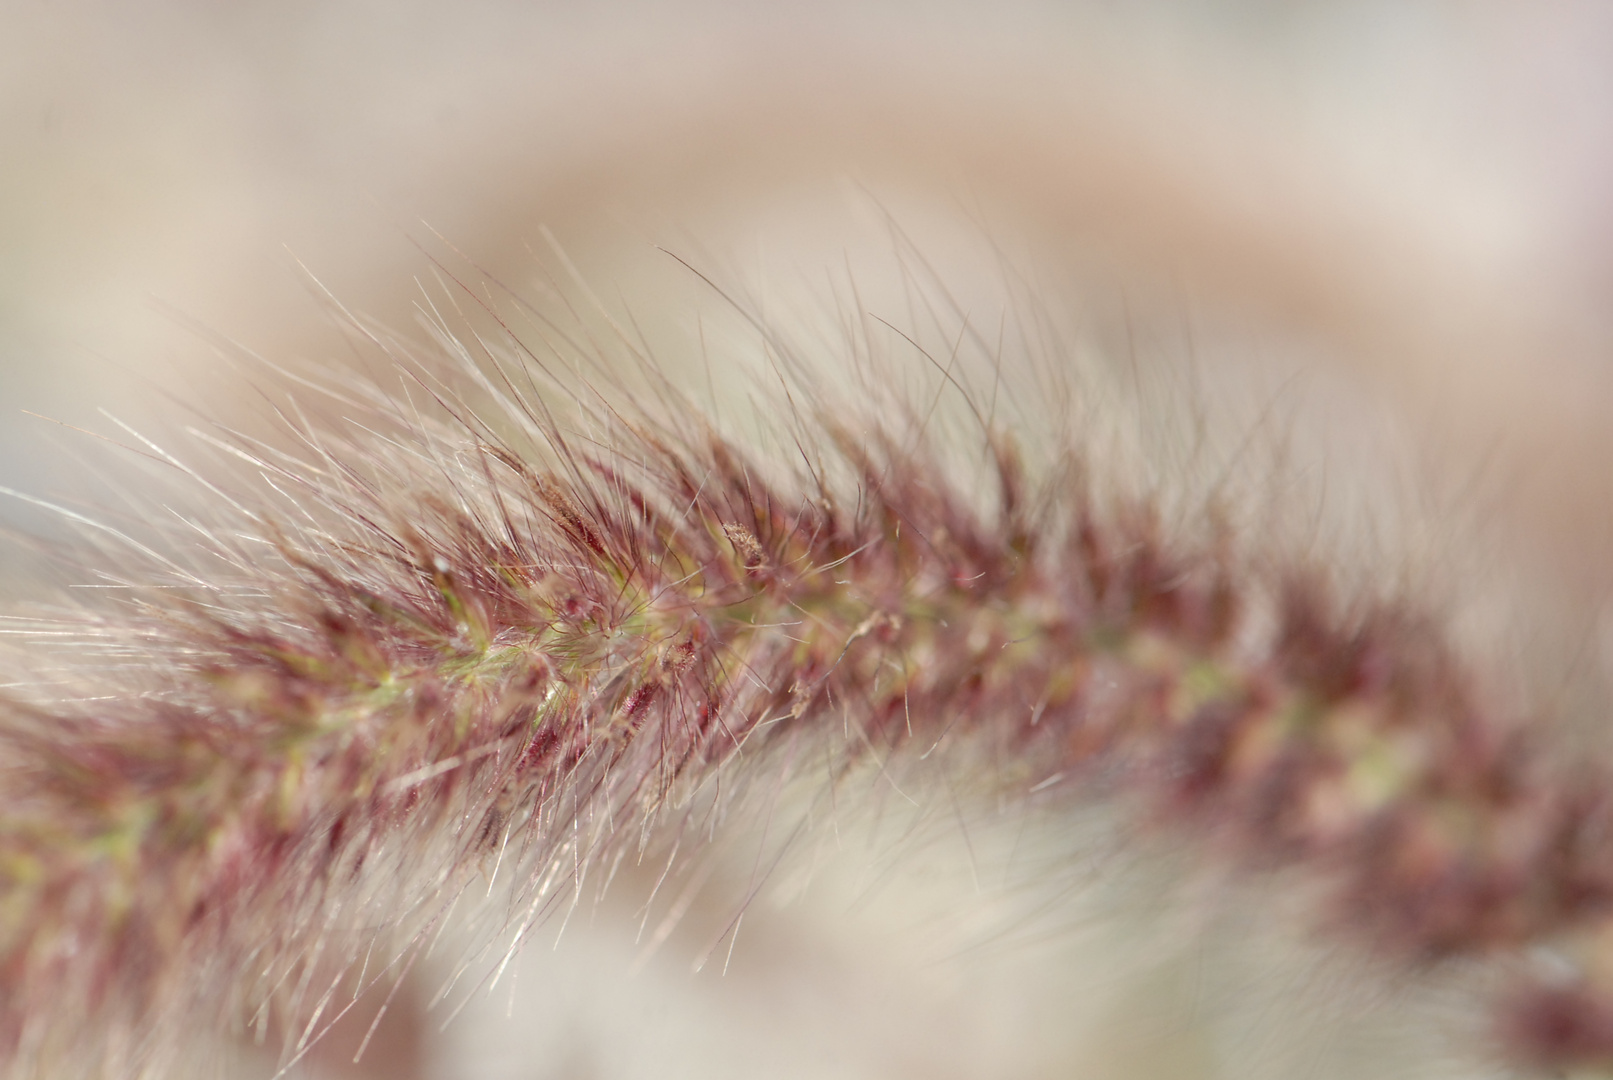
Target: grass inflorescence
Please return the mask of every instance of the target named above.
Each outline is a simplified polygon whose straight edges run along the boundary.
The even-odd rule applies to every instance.
[[[272,1033],[293,1063],[350,1004],[350,984],[392,986],[475,873],[517,878],[516,939],[555,894],[662,832],[699,829],[792,776],[826,784],[871,763],[899,790],[938,755],[990,761],[969,775],[992,798],[1113,799],[1147,827],[1203,840],[1206,856],[1257,872],[1294,867],[1321,886],[1327,930],[1408,968],[1459,958],[1496,959],[1508,974],[1490,1029],[1499,1055],[1538,1065],[1613,1064],[1613,980],[1605,947],[1613,888],[1613,776],[1591,764],[1570,772],[1516,718],[1497,715],[1433,621],[1390,601],[1338,602],[1326,569],[1260,559],[1206,502],[1189,536],[1153,501],[1095,481],[1103,463],[1078,446],[1027,456],[1003,426],[976,413],[984,469],[969,471],[925,432],[929,406],[875,395],[853,408],[797,373],[776,409],[797,465],[761,459],[666,386],[650,406],[579,392],[563,420],[526,384],[537,357],[445,343],[427,355],[383,344],[413,388],[394,395],[353,382],[324,390],[346,422],[287,422],[301,448],[208,437],[262,481],[256,494],[195,477],[201,503],[183,560],[144,546],[123,606],[20,627],[80,643],[73,692],[18,688],[0,710],[6,801],[0,824],[0,1048],[20,1075],[102,1063],[116,1072],[160,1071],[200,1018],[262,1041]]]

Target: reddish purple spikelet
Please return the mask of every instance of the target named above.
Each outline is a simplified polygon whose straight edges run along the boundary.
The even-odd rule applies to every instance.
[[[947,480],[936,458],[878,425],[859,437],[825,417],[817,425],[853,484],[778,477],[700,425],[603,415],[599,461],[527,451],[476,422],[438,431],[375,401],[362,438],[322,432],[314,464],[241,448],[302,512],[278,518],[265,506],[206,536],[215,567],[205,586],[157,590],[104,630],[161,662],[119,673],[110,699],[7,704],[0,722],[10,800],[0,831],[0,1047],[25,1069],[77,1054],[86,1028],[139,1033],[175,1007],[221,1010],[262,1031],[272,1011],[293,1034],[318,1026],[313,974],[327,948],[349,964],[369,942],[331,930],[392,921],[424,925],[487,852],[514,850],[540,899],[542,874],[572,873],[679,813],[714,771],[742,779],[808,745],[827,749],[838,769],[869,754],[898,774],[938,748],[964,753],[984,739],[1004,751],[988,783],[1003,796],[1056,784],[1073,799],[1110,794],[1248,864],[1306,866],[1333,891],[1332,924],[1395,960],[1502,955],[1600,929],[1613,905],[1612,779],[1596,771],[1565,777],[1514,726],[1487,712],[1429,626],[1387,608],[1340,614],[1318,572],[1262,581],[1219,540],[1171,544],[1153,507],[1097,500],[1069,480],[1035,489],[1011,442],[993,432],[994,509]],[[1573,988],[1524,986],[1501,1009],[1504,1046],[1532,1063],[1613,1062],[1613,1011],[1589,984]],[[532,420],[525,434],[563,448],[558,431]],[[159,1038],[124,1049],[140,1063],[163,1050]],[[1275,611],[1274,626],[1250,643],[1258,610]],[[80,1001],[71,1017],[38,1006]]]

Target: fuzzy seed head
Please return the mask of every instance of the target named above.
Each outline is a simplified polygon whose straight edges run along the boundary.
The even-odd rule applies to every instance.
[[[97,1063],[135,1075],[171,1060],[175,1016],[212,1016],[252,1037],[283,1031],[283,1061],[297,1061],[336,1015],[330,971],[395,981],[442,922],[455,895],[492,859],[515,881],[513,941],[598,865],[731,811],[785,774],[828,785],[870,760],[899,787],[939,753],[995,762],[974,780],[992,798],[1114,799],[1141,825],[1202,841],[1207,860],[1309,873],[1329,899],[1320,923],[1396,964],[1514,956],[1602,931],[1613,909],[1613,777],[1591,763],[1567,772],[1533,745],[1521,720],[1492,713],[1430,621],[1385,604],[1340,605],[1321,568],[1266,573],[1210,530],[1179,540],[1149,499],[1096,494],[1076,446],[1033,469],[1008,431],[981,425],[989,496],[953,479],[917,408],[852,410],[828,399],[795,419],[807,437],[799,472],[767,467],[670,392],[660,406],[579,404],[565,426],[508,374],[532,366],[505,352],[456,371],[453,348],[420,361],[396,344],[391,359],[438,403],[435,419],[363,384],[330,390],[359,421],[297,430],[302,456],[239,439],[228,445],[268,489],[230,494],[234,514],[196,521],[191,560],[128,571],[131,599],[116,611],[54,622],[118,665],[75,677],[105,693],[12,695],[0,708],[8,805],[0,830],[0,1051],[20,1076]],[[1536,1064],[1613,1063],[1613,977],[1588,963],[1571,984],[1522,983],[1497,1012],[1502,1051]]]

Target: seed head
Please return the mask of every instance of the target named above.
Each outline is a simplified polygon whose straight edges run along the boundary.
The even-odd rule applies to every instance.
[[[8,801],[0,829],[0,1049],[20,1076],[105,1064],[116,1073],[163,1068],[196,1016],[283,1041],[282,1059],[295,1062],[343,1010],[343,978],[396,983],[469,880],[493,859],[516,884],[513,940],[594,867],[658,835],[701,829],[691,809],[719,816],[790,777],[829,785],[866,760],[897,781],[940,756],[993,751],[977,783],[996,798],[1114,799],[1142,825],[1202,841],[1205,857],[1257,873],[1281,866],[1312,877],[1328,899],[1318,923],[1403,969],[1460,958],[1517,962],[1542,946],[1563,950],[1576,968],[1571,982],[1522,981],[1498,1006],[1499,1051],[1539,1065],[1613,1064],[1613,976],[1594,963],[1613,905],[1613,776],[1596,763],[1568,770],[1542,753],[1519,718],[1495,715],[1431,619],[1386,602],[1338,603],[1324,568],[1286,562],[1278,573],[1209,528],[1181,536],[1151,498],[1098,493],[1085,449],[1061,446],[1032,468],[1009,432],[979,423],[989,494],[958,478],[916,406],[855,408],[794,386],[803,467],[794,472],[721,435],[670,388],[655,406],[579,397],[565,425],[508,373],[537,366],[511,350],[456,369],[457,343],[422,357],[394,343],[390,359],[440,406],[434,417],[363,384],[330,388],[351,422],[294,428],[302,457],[239,437],[222,445],[262,479],[255,492],[206,483],[184,563],[163,555],[120,572],[132,599],[110,612],[66,614],[48,627],[95,652],[70,674],[71,693],[24,689],[0,708]]]

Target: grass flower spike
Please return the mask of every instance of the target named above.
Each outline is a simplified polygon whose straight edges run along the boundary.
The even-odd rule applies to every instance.
[[[973,441],[961,449],[932,433],[933,402],[874,386],[852,407],[826,390],[788,343],[764,330],[764,348],[788,385],[768,418],[788,456],[764,460],[663,384],[647,396],[581,386],[558,417],[535,383],[547,361],[511,336],[495,347],[470,332],[425,351],[368,335],[405,379],[401,392],[336,382],[319,392],[336,419],[307,421],[285,406],[299,450],[203,432],[253,480],[192,479],[201,508],[180,519],[189,540],[165,546],[115,533],[122,604],[15,625],[72,665],[67,676],[22,678],[0,707],[5,803],[0,823],[0,1049],[15,1075],[161,1075],[199,1018],[279,1045],[282,1064],[296,1063],[366,987],[386,997],[471,879],[511,882],[509,938],[517,940],[594,875],[764,804],[787,782],[833,789],[857,768],[872,768],[897,791],[922,790],[925,774],[965,760],[973,796],[1118,804],[1134,822],[1200,843],[1206,859],[1253,873],[1297,873],[1323,896],[1319,927],[1399,968],[1482,960],[1495,988],[1486,1036],[1496,1058],[1542,1067],[1613,1066],[1613,775],[1600,763],[1562,764],[1522,719],[1498,714],[1432,620],[1385,601],[1340,602],[1328,571],[1244,548],[1212,499],[1185,516],[1106,479],[1089,446],[1021,446],[982,396],[965,395]]]

